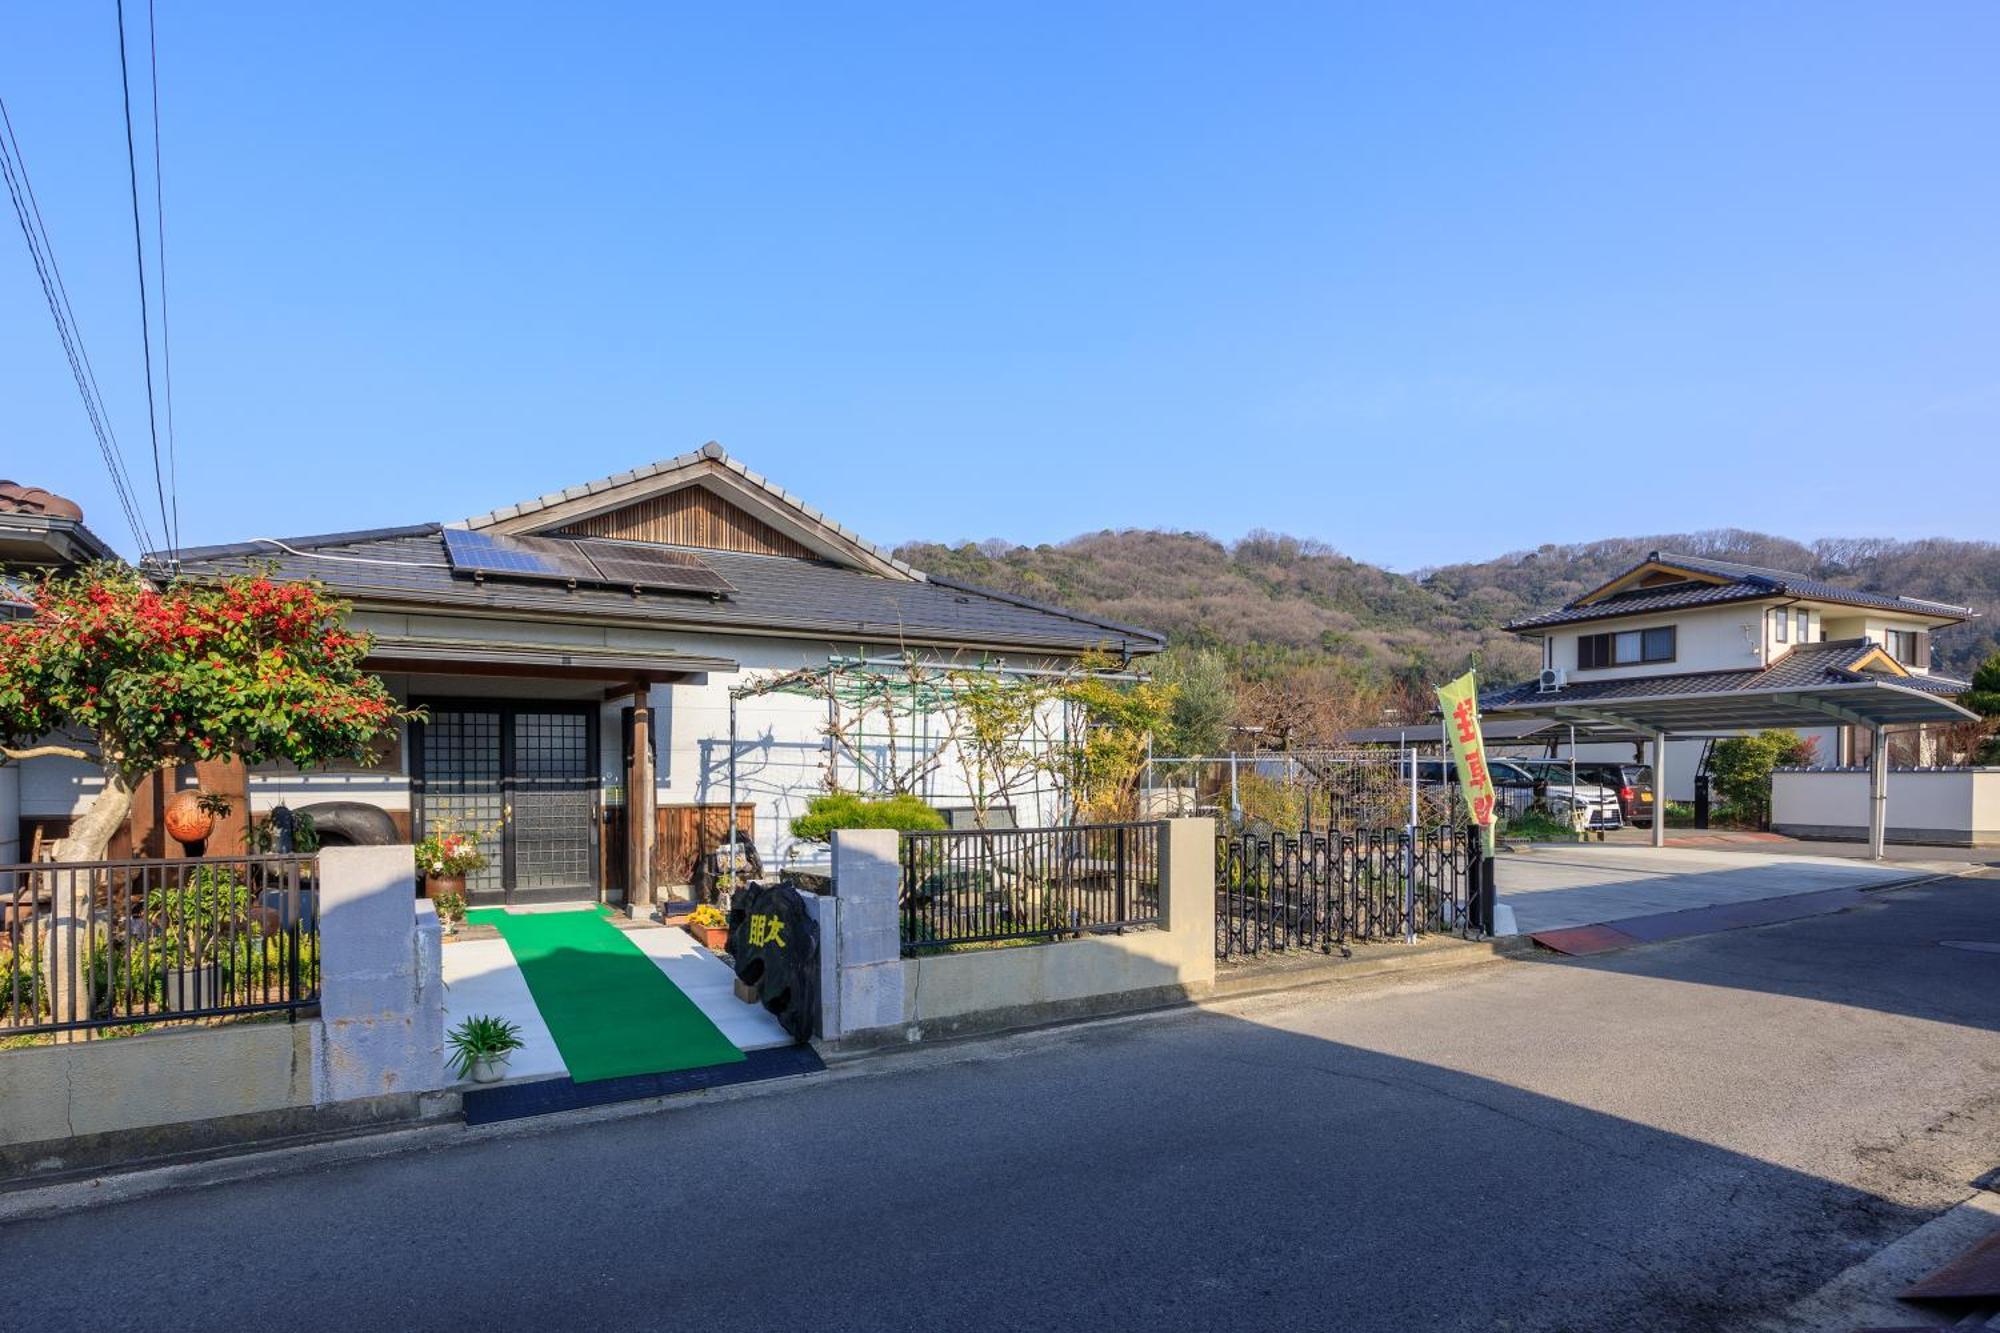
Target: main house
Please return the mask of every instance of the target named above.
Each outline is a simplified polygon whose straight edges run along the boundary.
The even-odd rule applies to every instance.
[[[1496,717],[1540,719],[1575,725],[1579,744],[1610,739],[1653,742],[1657,786],[1685,781],[1690,766],[1668,761],[1664,744],[1769,727],[1790,727],[1819,739],[1822,763],[1886,770],[1891,745],[1900,745],[1908,762],[1927,762],[1934,748],[1927,727],[1968,719],[1973,715],[1950,701],[1969,684],[1932,671],[1932,634],[1976,615],[1971,609],[1917,598],[1852,589],[1802,574],[1656,550],[1623,573],[1554,610],[1512,623],[1510,630],[1540,643],[1542,668],[1538,679],[1482,694],[1481,710]]]
[[[912,660],[955,669],[1025,673],[1069,670],[1085,655],[1125,665],[1164,646],[1159,635],[935,577],[911,567],[709,444],[683,456],[457,521],[213,546],[179,552],[179,576],[201,580],[256,571],[319,582],[354,605],[353,624],[375,636],[369,664],[401,700],[426,710],[374,764],[307,771],[204,764],[167,777],[139,799],[123,850],[172,855],[154,827],[169,789],[197,786],[243,797],[232,826],[277,807],[318,809],[322,829],[341,837],[416,838],[444,824],[486,831],[490,864],[470,885],[480,897],[511,902],[596,896],[645,902],[734,825],[772,866],[796,852],[788,824],[830,780],[866,789],[899,742],[893,717],[835,747],[842,724],[830,673],[892,681]],[[92,792],[92,773],[65,760],[35,760],[25,767],[20,800],[23,829],[54,837]],[[918,775],[920,793],[939,806],[968,801],[971,776],[946,754]],[[1037,789],[1008,814],[1022,825],[1054,818],[1061,794]],[[762,692],[751,686],[781,679],[809,686]],[[228,825],[213,850],[234,851]]]

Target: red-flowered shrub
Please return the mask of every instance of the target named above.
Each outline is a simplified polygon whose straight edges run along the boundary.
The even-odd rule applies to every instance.
[[[404,715],[379,679],[361,669],[369,640],[344,628],[347,607],[314,584],[242,576],[217,583],[176,582],[160,589],[120,566],[99,566],[78,574],[48,578],[28,591],[34,615],[0,625],[0,749],[13,758],[60,752],[96,760],[107,774],[105,793],[72,831],[63,859],[97,857],[129,807],[131,785],[154,768],[196,759],[235,756],[250,764],[283,759],[305,768],[340,758],[368,762],[372,749]],[[64,739],[89,740],[86,750]]]

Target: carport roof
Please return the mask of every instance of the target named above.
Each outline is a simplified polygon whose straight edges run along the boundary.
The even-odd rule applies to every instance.
[[[1547,692],[1532,680],[1481,696],[1481,713],[1496,718],[1544,717],[1622,731],[1679,733],[1850,724],[1868,727],[1965,720],[1975,716],[1949,698],[1970,688],[1963,680],[1910,674],[1867,639],[1801,645],[1766,667],[1571,683]]]

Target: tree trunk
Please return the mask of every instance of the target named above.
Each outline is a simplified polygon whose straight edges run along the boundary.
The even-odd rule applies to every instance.
[[[53,908],[44,955],[51,1009],[56,1022],[73,1022],[88,1017],[90,1001],[86,962],[93,935],[92,895],[98,876],[84,871],[43,871],[53,883]],[[106,765],[104,787],[65,837],[54,843],[53,858],[58,864],[102,860],[112,838],[129,817],[134,795],[132,783],[120,769]]]

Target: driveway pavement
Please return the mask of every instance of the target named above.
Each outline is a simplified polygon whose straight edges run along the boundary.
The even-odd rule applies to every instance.
[[[1748,1329],[1973,1194],[1968,1181],[2000,1162],[2000,955],[1940,941],[2000,941],[2000,882],[1957,880],[1880,894],[1850,912],[1577,960],[1518,959],[1412,985],[1331,988],[890,1058],[748,1101],[687,1100],[667,1112],[525,1132],[0,1227],[0,1270],[12,1274],[0,1323],[24,1329],[486,1329],[1141,1330],[1679,1333]]]
[[[1871,888],[1928,874],[1962,870],[1965,863],[1955,861],[1876,863],[1844,857],[1709,849],[1632,847],[1610,844],[1539,845],[1530,850],[1500,854],[1495,868],[1500,906],[1512,909],[1516,932],[1523,934],[1720,905],[1847,888]]]

